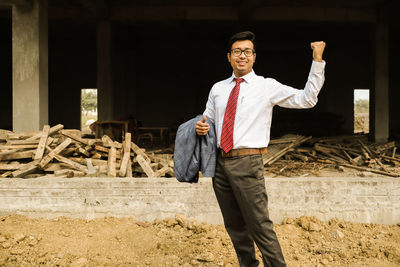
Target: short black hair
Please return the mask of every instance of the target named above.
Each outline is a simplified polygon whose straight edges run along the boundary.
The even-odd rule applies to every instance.
[[[255,33],[248,31],[244,31],[235,34],[229,39],[228,46],[228,52],[230,53],[233,43],[235,43],[237,41],[245,40],[249,40],[253,43],[254,47],[254,51],[256,47]]]

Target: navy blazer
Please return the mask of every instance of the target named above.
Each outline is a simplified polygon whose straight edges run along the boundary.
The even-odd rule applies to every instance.
[[[198,182],[198,175],[200,170],[205,177],[215,177],[215,172],[217,153],[217,140],[214,125],[208,117],[206,122],[210,125],[210,129],[207,135],[201,136],[197,135],[195,128],[196,122],[202,120],[202,115],[199,115],[194,118],[180,125],[176,133],[174,153],[174,172],[178,181],[183,182]]]

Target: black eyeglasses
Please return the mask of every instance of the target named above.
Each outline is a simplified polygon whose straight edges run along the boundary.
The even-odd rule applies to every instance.
[[[239,57],[242,53],[243,52],[246,57],[251,57],[255,52],[256,51],[252,49],[248,49],[242,50],[238,48],[234,49],[232,49],[231,52],[234,56]]]

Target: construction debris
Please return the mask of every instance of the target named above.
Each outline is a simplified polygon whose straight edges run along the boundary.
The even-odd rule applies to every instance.
[[[106,135],[99,139],[82,138],[80,130],[65,130],[61,124],[52,127],[44,126],[42,131],[18,133],[0,129],[0,178],[11,177],[27,178],[44,176],[61,177],[97,177],[101,176],[114,177],[173,177],[173,152],[170,148],[154,150],[150,153],[139,147],[131,140],[131,133],[126,133],[122,143],[114,141]],[[365,135],[357,135],[316,138],[298,135],[286,135],[280,138],[271,140],[267,154],[263,156],[265,171],[280,176],[298,177],[307,176],[318,176],[319,172],[327,167],[339,172],[343,172],[345,168],[359,171],[361,176],[367,173],[396,177],[400,177],[400,155],[396,154],[397,150],[396,144],[392,141],[385,144],[370,143]]]
[[[0,178],[12,177],[27,178],[44,176],[61,177],[82,177],[87,176],[92,177],[96,176],[121,177],[174,177],[172,155],[149,153],[132,142],[130,133],[126,133],[122,144],[105,135],[100,139],[82,138],[80,130],[65,130],[62,124],[52,127],[48,125],[44,126],[42,131],[34,132],[16,133],[0,129]]]
[[[328,138],[317,138],[288,135],[278,139],[271,140],[267,155],[263,155],[264,165],[270,172],[280,175],[285,170],[290,169],[293,171],[297,169],[300,170],[309,169],[309,174],[315,175],[315,172],[325,167],[330,166],[340,170],[339,166],[382,175],[394,177],[400,177],[400,156],[395,155],[397,148],[394,141],[379,145],[372,143],[368,143],[366,136],[360,135],[330,137]],[[287,164],[282,165],[278,164],[272,165],[278,160],[282,158],[294,162],[295,167]],[[307,176],[304,174],[300,175],[294,172],[292,176]]]

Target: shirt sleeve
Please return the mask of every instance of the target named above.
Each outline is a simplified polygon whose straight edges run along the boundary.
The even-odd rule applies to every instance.
[[[214,86],[210,91],[205,111],[203,112],[203,116],[204,115],[210,119],[214,124],[215,122],[215,103],[213,91]]]
[[[326,61],[320,62],[313,61],[308,78],[307,82],[303,90],[296,89],[292,87],[284,85],[273,79],[270,79],[272,83],[272,88],[271,101],[273,105],[278,105],[282,107],[289,108],[310,108],[315,106],[318,100],[318,94],[322,87],[324,83],[325,77],[324,72]]]

